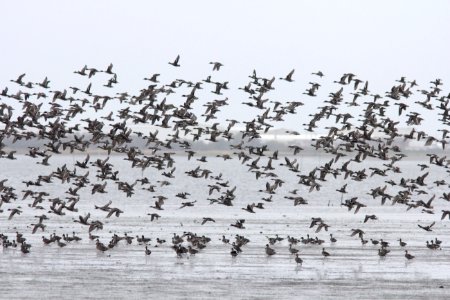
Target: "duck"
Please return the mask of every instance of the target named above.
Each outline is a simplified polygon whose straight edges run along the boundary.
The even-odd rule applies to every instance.
[[[334,235],[330,234],[330,242],[332,243],[336,243],[337,241],[337,239],[332,236]]]
[[[292,248],[292,244],[289,244],[289,252],[292,254],[296,254],[300,251],[298,249],[294,248]]]
[[[413,259],[414,258],[416,257],[408,253],[408,250],[405,250],[405,257],[409,260]]]
[[[435,250],[440,249],[440,245],[436,244],[435,244],[432,240],[430,244],[429,241],[426,241],[426,245],[428,249]]]
[[[378,249],[378,255],[381,257],[383,257],[387,255],[387,254],[391,251],[385,248],[380,248],[382,249]]]
[[[54,243],[54,240],[50,238],[51,239],[44,237],[46,236],[42,236],[43,243],[47,245],[52,243],[53,241]]]
[[[194,255],[198,253],[199,251],[195,249],[190,246],[188,246],[188,250],[189,254]]]
[[[244,208],[241,209],[251,213],[255,213],[253,209],[254,205],[254,204],[249,205],[251,204],[248,205]]]
[[[266,244],[266,246],[265,251],[268,256],[271,256],[277,253],[276,252],[274,249],[270,248],[268,244]]]
[[[383,239],[380,239],[380,243],[381,247],[385,248],[388,247],[389,247],[389,242],[383,241]]]
[[[158,238],[156,240],[158,244],[162,244],[166,242],[166,240]]]
[[[432,224],[425,226],[421,226],[423,225],[418,224],[418,227],[426,231],[431,232],[432,230],[432,228],[435,224],[435,222],[430,223]]]
[[[369,220],[378,220],[377,216],[375,215],[365,215],[364,222],[365,223]]]
[[[324,76],[323,72],[319,71],[318,72],[314,72],[310,74],[315,75],[321,78]]]
[[[30,249],[31,245],[29,245],[24,242],[24,243],[21,244],[21,252],[25,254],[26,254],[30,253]]]
[[[225,235],[222,235],[222,237],[221,241],[225,244],[229,244],[230,240],[226,238],[225,239]]]
[[[137,242],[141,244],[142,243],[146,244],[150,242],[151,240],[151,238],[145,238],[144,235],[141,235],[141,237],[137,236],[136,237]]]
[[[281,78],[278,79],[284,80],[288,82],[293,82],[294,80],[293,81],[292,77],[295,71],[295,69],[294,69],[290,71],[286,76],[287,77]]]
[[[215,220],[212,218],[208,217],[204,217],[201,223],[201,225],[203,225],[207,222],[214,222],[215,224]]]
[[[213,71],[219,71],[220,69],[223,65],[222,63],[218,62],[211,62],[208,64],[212,64],[213,66]]]
[[[115,214],[116,217],[119,217],[122,212],[123,214],[123,211],[118,208],[111,208],[109,212],[106,217],[107,218],[108,218]]]
[[[104,252],[108,250],[109,248],[107,247],[97,239],[96,242],[96,249],[102,252]]]
[[[443,220],[448,216],[450,220],[450,210],[442,210],[442,213],[441,220]]]
[[[94,235],[90,232],[89,233],[89,239],[92,240],[97,240],[99,237],[100,236]]]
[[[57,245],[61,248],[65,247],[67,244],[60,241],[59,237],[57,240],[56,238],[56,241]]]
[[[180,55],[177,55],[176,59],[172,62],[169,62],[169,64],[175,67],[180,67],[179,63]]]
[[[158,220],[161,216],[159,214],[155,213],[150,213],[146,215],[152,216],[151,217],[150,221],[153,222],[154,220]]]

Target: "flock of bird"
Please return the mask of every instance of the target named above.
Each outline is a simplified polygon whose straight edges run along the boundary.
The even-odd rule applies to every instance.
[[[419,165],[417,174],[403,174],[397,163],[407,156],[397,142],[408,140],[423,141],[424,147],[437,145],[444,150],[449,140],[450,110],[450,95],[441,95],[442,82],[438,78],[418,91],[416,81],[402,77],[383,95],[370,93],[368,81],[361,80],[355,74],[347,73],[334,83],[338,86],[300,127],[309,132],[321,130],[321,122],[333,118],[335,126],[326,127],[327,133],[311,141],[313,149],[330,155],[330,160],[308,171],[299,167],[303,148],[296,144],[289,145],[290,152],[283,157],[281,152],[266,145],[260,136],[281,125],[287,116],[299,114],[305,101],[317,99],[324,75],[321,71],[310,74],[313,80],[302,96],[305,100],[285,102],[268,98],[277,85],[275,76],[266,78],[253,71],[247,84],[239,88],[249,99],[241,104],[254,110],[253,118],[246,120],[226,119],[225,125],[215,122],[224,106],[230,105],[230,99],[221,95],[230,88],[229,82],[214,81],[213,75],[196,82],[180,79],[164,84],[159,81],[159,73],[143,79],[150,84],[133,96],[125,92],[112,95],[96,93],[91,81],[85,88],[77,87],[51,90],[51,82],[47,77],[39,82],[28,81],[25,73],[12,80],[14,87],[3,87],[0,94],[0,160],[24,159],[9,148],[19,141],[25,141],[29,146],[25,155],[36,160],[36,164],[55,167],[49,175],[39,175],[37,179],[24,181],[22,193],[9,184],[7,178],[0,178],[0,219],[2,223],[21,218],[20,214],[26,209],[35,211],[36,219],[29,232],[16,232],[15,236],[0,233],[2,248],[16,248],[27,255],[33,248],[25,236],[43,232],[42,241],[45,245],[53,244],[62,247],[87,237],[95,242],[96,249],[101,252],[110,251],[120,243],[143,245],[143,254],[150,255],[149,243],[153,237],[112,234],[110,241],[102,242],[97,232],[108,231],[103,219],[92,219],[89,211],[80,214],[76,205],[83,200],[79,194],[82,189],[90,190],[92,197],[114,191],[116,187],[126,197],[133,197],[138,185],[155,199],[149,217],[151,222],[157,222],[168,198],[163,190],[177,176],[190,176],[199,182],[193,189],[206,189],[209,199],[191,201],[189,191],[180,192],[175,196],[182,200],[180,208],[194,207],[198,201],[210,201],[211,205],[234,206],[236,186],[230,187],[232,180],[207,169],[207,156],[200,156],[192,148],[197,141],[227,142],[230,149],[217,156],[225,160],[240,160],[244,168],[261,183],[261,202],[248,204],[242,208],[242,217],[229,226],[242,230],[242,235],[236,235],[231,239],[223,235],[222,242],[230,247],[231,257],[239,256],[244,246],[252,241],[245,236],[245,216],[271,207],[286,182],[276,173],[282,167],[299,180],[296,189],[285,196],[295,206],[308,204],[307,195],[312,198],[330,178],[337,178],[345,184],[335,192],[341,199],[341,206],[356,214],[364,210],[369,199],[380,199],[381,203],[404,206],[405,210],[420,209],[425,213],[442,215],[430,224],[418,224],[417,230],[431,232],[436,224],[450,217],[450,210],[434,211],[434,203],[439,200],[443,205],[450,201],[450,193],[428,196],[429,200],[422,200],[426,187],[445,186],[450,184],[443,179],[428,183],[427,177],[433,168],[448,169],[450,159],[436,151],[428,154],[429,162]],[[273,245],[285,240],[295,263],[301,265],[303,261],[297,245],[305,244],[318,245],[324,258],[334,256],[323,245],[327,241],[311,236],[298,238],[277,236],[268,238],[264,253],[269,257],[278,254]],[[168,243],[179,258],[200,253],[211,243],[211,238],[191,231],[173,235]],[[166,179],[154,183],[145,176],[130,182],[122,181],[120,172],[109,160],[112,154],[122,155],[131,168],[143,170],[152,168]],[[113,89],[119,81],[111,63],[105,70],[86,66],[74,72],[88,80],[101,76],[106,82],[101,89]],[[348,197],[348,185],[370,181],[373,176],[390,176],[384,185],[371,188],[368,198]],[[391,247],[388,241],[367,238],[362,226],[347,233],[364,244],[371,243],[378,247],[378,256],[387,256]],[[46,223],[51,217],[66,223],[68,219],[79,224],[79,233],[61,234],[46,232]],[[432,110],[443,127],[441,136],[433,136],[421,130],[423,119],[420,110]],[[105,211],[105,218],[119,217],[127,211],[126,203],[120,207],[110,200],[107,204],[92,203],[92,209]],[[52,166],[52,156],[86,152],[86,157],[72,165]],[[199,166],[180,175],[175,166],[183,159],[197,160]],[[316,232],[332,230],[333,226],[319,217],[311,219],[310,228],[316,228]],[[46,185],[57,181],[67,197],[55,197],[46,190]],[[210,91],[217,99],[204,103],[197,95],[201,89]],[[442,242],[434,237],[422,243],[431,250],[441,249]],[[279,85],[295,82],[295,69],[279,79]],[[399,132],[400,117],[404,119],[411,132],[403,135]],[[407,250],[407,243],[400,238],[398,242],[408,260],[415,259]],[[361,217],[363,227],[368,222],[378,222],[376,214]],[[382,168],[365,166],[368,158],[384,163]],[[133,131],[133,125],[147,125],[150,132]],[[192,107],[200,101],[206,110],[201,115]],[[213,72],[220,72],[223,64],[211,61]],[[145,142],[145,149],[131,145],[136,138]],[[205,226],[216,221],[206,215],[200,222]],[[173,148],[182,149],[186,157],[176,157]],[[92,151],[100,152],[103,158],[91,160]],[[180,68],[180,55],[169,65]],[[350,108],[362,112],[357,118],[348,112]],[[329,244],[340,243],[331,232]],[[167,130],[171,133],[162,138],[158,130]],[[294,137],[302,133],[291,130],[286,132]],[[91,182],[89,173],[95,173],[97,182]],[[155,246],[167,243],[158,237]],[[409,99],[413,95],[423,100],[413,102]],[[170,103],[171,93],[178,97]],[[237,123],[244,129],[235,130]],[[398,118],[389,115],[393,110]]]

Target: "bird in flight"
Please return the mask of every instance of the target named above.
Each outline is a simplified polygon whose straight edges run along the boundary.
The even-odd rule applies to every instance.
[[[180,56],[179,54],[173,62],[169,62],[169,64],[175,67],[180,67],[179,62]]]

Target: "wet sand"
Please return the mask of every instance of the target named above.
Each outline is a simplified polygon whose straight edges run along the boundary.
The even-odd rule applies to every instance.
[[[340,206],[340,199],[328,199],[329,193],[342,185],[341,181],[331,182],[318,193],[303,192],[310,204],[294,207],[291,200],[282,198],[294,186],[295,178],[269,203],[265,203],[265,209],[252,214],[240,210],[248,203],[260,201],[262,194],[256,191],[261,187],[236,162],[226,163],[216,160],[213,165],[227,178],[231,178],[230,185],[239,184],[234,207],[209,204],[206,185],[209,181],[182,177],[173,179],[174,184],[165,188],[168,198],[163,211],[156,211],[148,207],[155,201],[148,192],[139,191],[129,199],[112,185],[107,194],[91,196],[89,190],[83,191],[78,206],[79,212],[60,216],[51,215],[45,232],[32,235],[30,225],[37,220],[33,216],[47,212],[28,209],[28,200],[12,204],[22,204],[24,212],[9,222],[5,213],[0,215],[0,232],[14,238],[16,230],[22,232],[32,246],[30,254],[22,254],[19,249],[0,249],[0,287],[2,299],[49,298],[72,299],[76,297],[82,298],[137,299],[148,297],[175,299],[197,298],[260,299],[309,299],[313,298],[354,299],[446,299],[450,285],[450,252],[447,247],[447,239],[450,235],[449,220],[439,221],[440,215],[423,214],[418,210],[407,211],[403,205],[381,205],[380,200],[364,195],[369,187],[365,181],[359,186],[349,186],[352,195],[363,197],[367,207],[355,214]],[[144,246],[136,244],[126,245],[123,241],[112,250],[102,253],[95,249],[95,242],[88,239],[87,228],[72,220],[91,211],[91,218],[105,221],[105,230],[93,232],[100,235],[100,240],[107,244],[114,232],[122,236],[126,231],[132,236],[143,234],[153,239],[150,243],[151,255],[145,257]],[[186,230],[210,237],[212,241],[196,255],[178,258],[169,245],[173,232],[182,235]],[[284,238],[288,235],[298,238],[308,235],[325,240],[324,245],[297,245],[304,263],[298,267],[289,251],[286,239],[272,246],[278,253],[270,258],[265,255],[264,246],[275,233]],[[352,227],[364,229],[366,239],[383,239],[391,243],[390,252],[384,259],[377,255],[378,246],[370,244],[362,245],[358,238],[350,236]],[[45,246],[40,237],[54,232],[79,235],[84,240],[70,243],[61,249],[55,244]],[[236,234],[243,235],[251,241],[242,248],[244,252],[233,259],[230,254],[230,246],[219,241],[223,234],[232,241]],[[20,176],[27,167],[25,163],[16,163],[14,168],[8,168],[10,183],[18,184],[22,181],[36,177],[37,173]],[[106,203],[110,199],[125,212],[119,217],[105,218],[106,212],[94,210],[92,206]],[[190,200],[197,200],[196,206],[179,209],[181,200],[173,196],[187,187],[191,190]],[[328,231],[315,232],[309,225],[312,217],[320,217],[331,226]],[[442,250],[428,250],[424,242],[436,238],[443,240]],[[397,240],[401,237],[408,245],[404,248],[417,257],[408,262]],[[245,230],[228,226],[239,218],[246,218]],[[436,224],[431,233],[421,230],[416,224],[429,224],[435,220]],[[61,185],[56,182],[44,187],[52,193],[61,193]],[[177,164],[177,172],[189,170],[195,163]],[[362,222],[365,214],[377,214],[378,221]],[[448,205],[443,199],[436,199],[435,212]],[[124,180],[142,175],[137,170],[123,175]],[[158,212],[162,217],[152,223],[147,213]],[[213,217],[217,222],[200,225],[202,217]],[[371,182],[371,188],[383,183],[384,178],[375,177]],[[439,187],[427,192],[440,195],[447,187]],[[416,162],[406,162],[402,169],[415,169]],[[156,247],[156,237],[166,239],[166,244]],[[322,246],[332,255],[324,259],[321,254]],[[338,240],[335,244],[329,242],[329,232]],[[120,167],[124,162],[117,158],[113,165]],[[143,175],[155,180],[154,171]],[[71,158],[52,162],[56,165]],[[303,168],[309,169],[306,161]],[[439,173],[432,176],[447,176]]]

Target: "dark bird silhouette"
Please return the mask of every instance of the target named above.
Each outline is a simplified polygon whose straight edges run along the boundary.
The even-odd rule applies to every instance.
[[[288,75],[285,76],[287,77],[281,78],[279,79],[284,80],[290,82],[294,81],[293,80],[292,77],[295,71],[295,69],[291,70],[293,71],[290,71]]]
[[[169,64],[175,67],[180,67],[179,62],[180,56],[179,54],[173,62],[169,62]]]
[[[404,247],[408,244],[406,242],[402,241],[401,237],[399,240],[399,245],[402,247]]]
[[[213,64],[213,71],[219,71],[220,67],[224,66],[223,65],[222,63],[218,62],[210,62],[210,64]]]
[[[112,202],[111,199],[108,203],[102,206],[100,206],[94,205],[95,209],[99,209],[103,211],[106,211],[107,212],[111,210],[110,204],[111,206]]]
[[[418,227],[424,229],[426,231],[432,231],[432,228],[435,224],[435,222],[430,223],[432,224],[425,226],[421,226],[423,225],[418,224]]]
[[[270,248],[268,244],[266,244],[266,246],[265,251],[268,256],[271,256],[277,253],[276,252],[274,249]]]
[[[317,71],[319,72],[311,73],[312,75],[316,75],[322,78],[324,75],[321,71]]]
[[[109,211],[109,212],[106,217],[108,218],[115,214],[116,217],[119,217],[122,212],[123,214],[123,211],[117,208],[111,208]]]
[[[375,216],[377,215],[366,215],[364,219],[364,223],[365,223],[369,220],[377,220],[379,219]]]
[[[229,225],[240,229],[244,229],[245,227],[242,225],[246,222],[245,221],[244,219],[239,219],[241,220],[237,220],[235,224],[233,224]]]
[[[10,210],[10,216],[9,214],[8,220],[11,220],[15,215],[19,215],[23,212],[18,208],[14,208],[12,209],[8,209],[9,212]]]
[[[104,252],[108,250],[109,248],[102,243],[97,239],[96,244],[96,249],[102,252]]]
[[[241,209],[251,213],[255,213],[253,209],[254,205],[252,204],[251,206],[250,204],[248,205],[244,208]]]
[[[201,225],[203,225],[208,222],[214,222],[216,221],[212,218],[206,217],[204,217],[202,221]]]
[[[445,216],[448,216],[450,220],[450,210],[442,210],[442,213],[441,220],[443,220],[447,217]]]
[[[16,84],[22,85],[24,84],[23,79],[24,78],[26,74],[24,73],[22,74],[15,80],[11,80],[11,82],[18,83]]]
[[[158,220],[160,217],[160,215],[156,213],[150,213],[152,214],[147,214],[151,216],[151,221]]]
[[[407,260],[411,260],[412,259],[416,257],[408,253],[408,250],[405,250],[405,258],[409,259]]]

